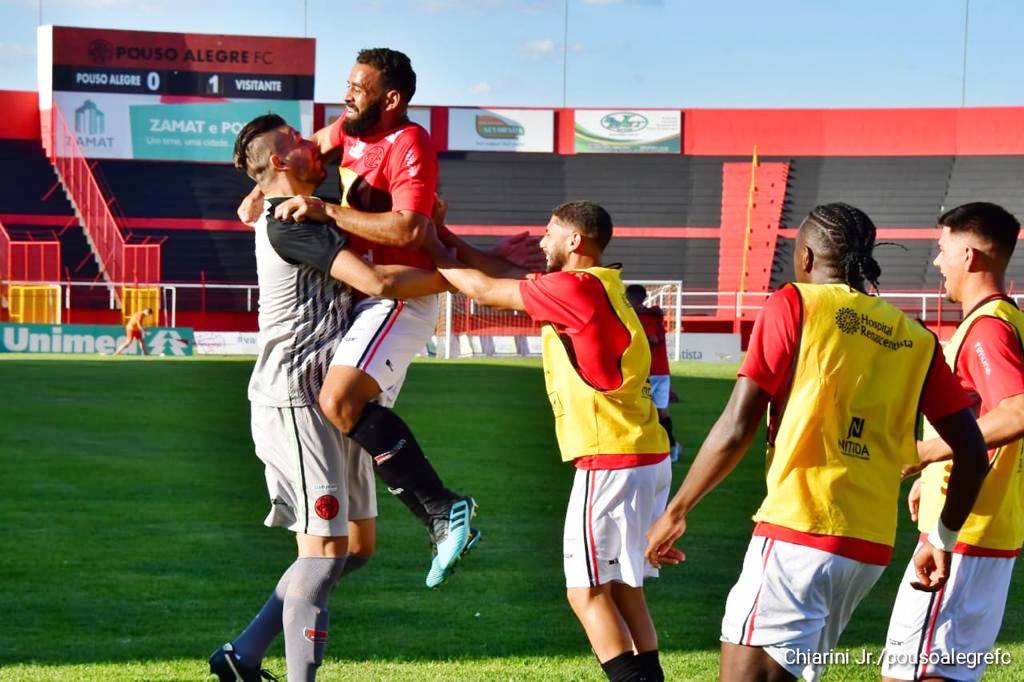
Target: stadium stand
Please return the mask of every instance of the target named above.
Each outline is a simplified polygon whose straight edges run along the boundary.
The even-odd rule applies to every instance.
[[[937,292],[938,276],[932,267],[935,217],[945,209],[972,200],[990,200],[1024,216],[1024,109],[991,110],[903,110],[683,111],[683,154],[573,154],[571,116],[557,112],[556,154],[445,151],[447,135],[440,133],[441,191],[450,204],[448,224],[472,243],[487,249],[502,237],[525,229],[540,234],[553,206],[575,198],[592,198],[610,209],[619,231],[607,257],[623,264],[627,279],[681,281],[688,292],[730,292],[741,286],[754,292],[774,289],[791,278],[794,231],[814,205],[840,199],[867,210],[879,228],[879,241],[897,244],[877,249],[885,292]],[[177,289],[179,311],[223,310],[252,317],[252,298],[242,287],[256,282],[251,232],[234,218],[236,205],[252,183],[228,164],[102,160],[90,164],[127,243],[161,243],[163,283],[187,285]],[[12,139],[0,139],[0,162],[17,170],[17,182],[0,186],[0,217],[13,240],[60,240],[64,274],[81,283],[99,280],[95,259],[35,132],[27,122]],[[751,238],[746,238],[747,179],[755,145],[761,150]],[[332,168],[318,193],[325,198],[338,199],[337,170]],[[1024,281],[1024,252],[1018,252],[1010,268],[1011,285]],[[742,244],[750,242],[746,271],[742,273]],[[94,305],[110,305],[98,286]],[[23,110],[31,93],[15,93]],[[217,284],[232,284],[236,289],[204,289]],[[714,317],[710,306],[696,317]],[[224,318],[224,329],[238,322]]]

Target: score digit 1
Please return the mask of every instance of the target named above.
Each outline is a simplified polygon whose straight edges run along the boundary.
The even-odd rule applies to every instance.
[[[219,94],[219,74],[214,74],[208,79],[207,84],[207,90],[208,94],[214,95]]]

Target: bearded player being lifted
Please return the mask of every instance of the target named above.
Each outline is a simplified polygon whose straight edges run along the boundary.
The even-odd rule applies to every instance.
[[[416,76],[406,55],[386,48],[360,50],[348,80],[345,116],[315,133],[314,139],[324,154],[340,154],[341,202],[336,205],[311,196],[297,196],[276,206],[275,217],[280,220],[332,222],[352,236],[351,249],[375,264],[399,264],[433,269],[432,259],[419,250],[436,208],[438,161],[427,131],[407,118],[407,108],[416,88]],[[405,300],[369,296],[354,304],[351,326],[338,345],[319,398],[324,414],[342,432],[358,443],[375,459],[377,473],[388,486],[427,527],[436,551],[425,583],[432,588],[445,581],[474,536],[468,524],[477,507],[474,498],[454,493],[443,485],[408,426],[392,409],[412,358],[426,345],[434,330],[438,312],[436,294]],[[492,273],[515,276],[523,272],[501,257],[517,258],[524,265],[539,252],[534,242],[521,235],[500,244],[495,255],[481,253],[439,226],[442,239],[465,261]],[[239,207],[239,217],[247,223],[258,217],[262,196],[257,187]]]

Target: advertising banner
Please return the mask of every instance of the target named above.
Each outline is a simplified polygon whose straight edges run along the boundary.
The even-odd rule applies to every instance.
[[[104,325],[59,325],[2,323],[0,327],[0,353],[29,353],[112,354],[126,338],[124,326]],[[145,330],[145,342],[149,354],[159,356],[191,356],[194,340],[193,328],[177,327],[150,327]],[[137,342],[125,351],[125,355],[141,355]]]
[[[682,333],[681,338],[680,360],[693,360],[711,363],[728,362],[738,362],[741,358],[741,340],[739,334],[717,333]]]
[[[509,151],[550,153],[554,151],[554,111],[548,110],[454,108],[449,109],[449,127],[448,148],[452,151]]]
[[[574,110],[575,148],[577,153],[681,153],[682,112],[676,110]]]
[[[231,162],[234,142],[238,133],[246,123],[257,116],[270,112],[277,113],[298,130],[312,129],[312,105],[295,101],[273,100],[251,100],[165,104],[160,96],[58,92],[54,97],[85,156],[92,158],[105,158]]]
[[[258,334],[254,332],[195,332],[195,344],[196,352],[201,355],[211,354],[216,355],[258,355]]]
[[[39,102],[45,132],[51,108],[56,105],[75,133],[82,152],[86,157],[184,161],[230,162],[234,139],[242,126],[257,115],[276,112],[305,135],[312,134],[315,43],[313,39],[168,33],[41,26],[38,31]]]

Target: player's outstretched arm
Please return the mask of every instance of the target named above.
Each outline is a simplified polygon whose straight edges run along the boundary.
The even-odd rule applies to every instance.
[[[953,464],[947,485],[946,499],[937,524],[913,559],[918,581],[911,583],[915,588],[927,591],[939,590],[945,583],[949,574],[949,553],[955,545],[958,532],[963,525],[971,511],[988,469],[988,462],[985,442],[971,411],[967,408],[932,422],[940,437],[951,447]]]
[[[521,279],[499,279],[493,278],[478,270],[460,264],[443,266],[438,263],[438,271],[458,290],[467,296],[484,305],[500,308],[518,310],[526,310],[520,290]]]
[[[977,424],[988,449],[994,449],[1024,438],[1024,394],[1004,398],[996,407],[978,419]],[[953,456],[952,447],[940,438],[935,438],[918,443],[919,464],[904,468],[904,477],[917,473],[931,463],[948,460]]]
[[[343,249],[337,253],[331,265],[330,276],[369,296],[400,299],[414,298],[449,290],[449,283],[438,272],[414,267],[397,265],[371,266],[350,251]]]
[[[740,376],[727,404],[702,445],[684,481],[664,512],[647,533],[649,543],[645,554],[652,565],[659,567],[664,563],[677,563],[683,556],[671,546],[685,531],[687,515],[699,501],[720,483],[735,467],[745,454],[766,412],[771,396],[750,378]]]
[[[457,259],[453,252],[440,241],[436,232],[431,226],[426,235],[424,249],[431,257],[442,276],[457,290],[484,305],[508,309],[525,310],[525,305],[520,290],[521,279],[494,278],[477,269],[468,266]]]
[[[543,252],[539,249],[536,238],[530,238],[527,232],[509,238],[500,243],[493,253],[481,251],[453,233],[444,224],[438,224],[437,231],[439,240],[447,247],[454,250],[459,261],[494,278],[501,279],[524,279],[528,273],[542,270],[544,265]],[[534,252],[539,255],[539,259],[534,258]],[[508,249],[502,249],[506,244]],[[530,265],[534,267],[524,267]]]

